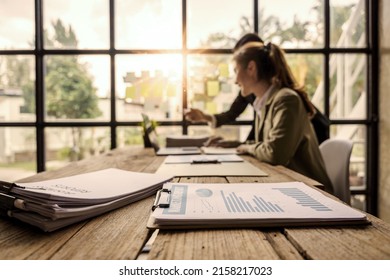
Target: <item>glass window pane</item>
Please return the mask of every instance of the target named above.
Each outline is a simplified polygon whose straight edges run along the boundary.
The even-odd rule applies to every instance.
[[[196,126],[192,125],[191,127],[191,124],[188,128],[188,135],[193,136],[200,136],[211,135],[213,134],[213,130],[210,126],[206,125]]]
[[[211,1],[207,0],[187,0],[187,48],[233,48],[237,40],[246,33],[250,32],[254,32],[253,17],[253,0],[215,0]]]
[[[331,23],[330,36],[330,42],[332,47],[365,47],[367,43],[366,40],[366,32],[365,28],[366,24],[365,15],[365,0],[330,0],[330,19]]]
[[[134,0],[117,0],[115,3],[115,39],[116,49],[177,49],[181,47],[182,43],[182,0],[148,0],[144,1]]]
[[[203,135],[201,136],[208,135],[220,136],[222,137],[226,140],[232,141],[236,141],[245,142],[248,136],[248,135],[252,128],[252,126],[248,125],[225,125],[218,128],[214,129],[213,129],[209,126],[189,126],[188,134],[191,135]]]
[[[120,146],[137,145],[144,145],[143,130],[141,126],[141,121],[140,125],[136,127],[130,127],[132,128],[127,127],[121,128],[117,130],[120,134],[118,134],[118,138],[120,138]],[[160,147],[166,147],[166,137],[174,135],[182,135],[182,126],[163,126],[156,122],[156,127],[155,129],[157,137],[157,142]],[[156,119],[150,116],[150,120],[155,123]]]
[[[330,137],[332,138],[347,139],[353,141],[353,148],[350,160],[350,185],[353,190],[353,188],[366,189],[366,147],[367,143],[366,136],[366,126],[362,125],[331,125],[330,130]]]
[[[232,64],[231,63],[232,55],[192,55],[188,57],[188,108],[196,108],[210,114],[216,114],[228,110],[236,97],[237,97],[239,90],[238,86],[235,83],[235,76]],[[248,105],[246,109],[237,120],[253,120],[253,107]]]
[[[56,55],[45,57],[46,74],[45,77],[45,106],[47,119],[52,121],[57,120],[110,120],[110,101],[109,97],[110,81],[110,77],[109,56],[75,56],[71,55],[65,56]]]
[[[94,49],[109,48],[109,0],[70,0],[66,1],[60,0],[51,0],[43,2],[44,25],[45,35],[44,41],[46,49]]]
[[[35,61],[33,56],[11,55],[0,56],[0,122],[32,122],[36,120],[35,111]]]
[[[330,117],[334,119],[365,119],[367,115],[366,112],[367,97],[366,62],[366,56],[362,54],[335,54],[330,57],[330,98],[329,102],[330,108]]]
[[[351,206],[355,208],[359,209],[363,211],[367,211],[366,206],[367,200],[366,195],[351,195]]]
[[[36,137],[35,128],[25,127],[0,127],[0,180],[12,182],[36,174]]]
[[[0,49],[35,49],[35,32],[34,5],[35,1],[15,0],[2,0],[0,3]]]
[[[324,112],[324,88],[323,77],[324,62],[323,55],[312,54],[286,54],[287,60],[293,74],[297,81],[300,85],[304,85],[306,90],[309,97],[313,103],[320,111]]]
[[[182,120],[182,55],[161,54],[156,55],[116,55],[116,75],[117,119],[122,120],[141,121],[141,112],[145,113],[155,120]]]
[[[224,140],[245,142],[250,132],[252,127],[250,126],[241,126],[225,125],[215,129],[214,135],[221,136]]]
[[[157,126],[156,128],[156,132],[158,136],[158,139],[160,146],[166,146],[166,139],[168,136],[177,135],[182,135],[182,127],[178,126]]]
[[[96,155],[101,154],[109,150],[110,146],[110,128],[94,127],[77,127],[61,128],[51,127],[45,129],[46,151],[46,168],[49,170],[57,169],[68,164],[69,162],[84,159]]]
[[[323,47],[324,43],[324,30],[323,1],[313,0],[296,1],[292,4],[291,0],[274,0],[272,1],[259,1],[259,34],[265,42],[270,41],[283,47],[294,48]]]
[[[117,130],[117,145],[118,147],[131,146],[143,146],[142,129],[140,124],[139,126],[133,127],[118,127]]]

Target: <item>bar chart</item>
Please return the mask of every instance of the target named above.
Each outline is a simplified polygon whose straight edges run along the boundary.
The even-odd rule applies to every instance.
[[[228,212],[237,213],[272,212],[285,212],[279,205],[265,200],[261,197],[255,195],[249,200],[245,200],[242,196],[237,196],[236,192],[233,192],[226,194],[221,189],[221,194]]]
[[[225,193],[222,189],[220,192],[224,202],[224,204],[228,212],[233,213],[253,213],[258,212],[271,213],[271,212],[278,213],[286,212],[278,203],[269,201],[258,195],[252,195],[249,199],[239,195],[234,191]],[[319,202],[301,190],[297,188],[274,188],[271,190],[279,192],[295,200],[296,204],[301,207],[308,207],[316,211],[331,211],[333,210]],[[280,196],[275,194],[275,198],[276,197]]]
[[[297,188],[274,188],[274,189],[279,191],[288,196],[295,199],[299,205],[303,206],[304,207],[309,207],[316,211],[331,211],[333,210],[314,199],[310,196],[301,190]]]

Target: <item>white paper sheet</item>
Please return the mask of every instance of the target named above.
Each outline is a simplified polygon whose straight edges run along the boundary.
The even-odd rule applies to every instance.
[[[148,173],[133,172],[113,168],[72,176],[38,182],[28,183],[18,183],[18,185],[26,189],[13,188],[14,193],[27,197],[33,197],[45,199],[46,202],[54,201],[58,201],[82,202],[94,204],[95,203],[101,203],[109,201],[131,194],[144,191],[169,180],[172,176],[162,174],[160,175]]]
[[[240,162],[244,161],[242,158],[234,154],[230,154],[224,155],[226,154],[222,155],[189,155],[173,156],[169,156],[165,159],[164,163],[166,164],[179,163],[189,163],[206,162],[206,163],[211,161],[224,162]]]
[[[208,176],[268,176],[268,174],[262,170],[250,163],[246,161],[240,162],[230,162],[208,163],[197,164],[185,163],[165,163],[161,164],[156,173],[174,176],[201,176],[199,177]]]

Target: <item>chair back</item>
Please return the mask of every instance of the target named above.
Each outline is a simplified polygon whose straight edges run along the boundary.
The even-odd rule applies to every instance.
[[[349,204],[350,204],[350,197],[349,174],[349,170],[350,158],[352,150],[353,145],[352,141],[348,140],[340,139],[328,139],[323,142],[319,147],[324,161],[326,170],[329,177],[332,183],[334,190],[334,194],[341,200]]]

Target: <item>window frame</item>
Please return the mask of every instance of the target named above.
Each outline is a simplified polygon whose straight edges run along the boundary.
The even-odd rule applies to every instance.
[[[43,42],[43,0],[35,0],[35,48],[31,50],[0,50],[0,55],[31,55],[35,57],[35,82],[36,122],[0,122],[0,127],[34,127],[36,131],[36,146],[37,156],[36,160],[37,172],[46,171],[45,144],[45,128],[52,127],[109,127],[111,138],[111,149],[115,149],[117,145],[117,128],[128,126],[138,126],[140,122],[132,121],[116,121],[116,113],[115,56],[119,54],[162,54],[166,53],[179,54],[183,56],[182,73],[183,88],[182,103],[183,110],[187,108],[188,101],[187,94],[187,59],[190,54],[232,54],[230,49],[190,49],[186,48],[187,36],[186,32],[187,18],[187,0],[182,0],[182,48],[177,50],[140,50],[124,49],[116,50],[115,45],[115,0],[108,0],[109,18],[109,49],[91,49],[83,50],[55,49],[45,50]],[[44,79],[44,58],[49,55],[106,55],[110,57],[110,121],[105,121],[50,122],[45,120]],[[330,0],[323,0],[324,6],[324,48],[294,48],[284,49],[287,54],[322,54],[324,58],[324,113],[329,117],[329,100],[330,82],[329,78],[330,68],[329,63],[331,54],[361,54],[366,55],[367,73],[367,117],[362,120],[340,119],[331,119],[331,125],[349,125],[353,124],[364,125],[366,129],[366,188],[361,190],[352,190],[352,195],[364,195],[366,199],[366,211],[377,216],[378,206],[378,163],[379,81],[379,26],[378,21],[379,11],[379,5],[377,1],[364,0],[366,21],[366,48],[336,48],[330,46]],[[182,127],[183,134],[187,134],[190,125],[202,125],[200,124],[190,124],[183,119],[179,121],[162,121],[158,123],[162,126],[178,125]],[[253,32],[258,33],[259,20],[258,15],[260,0],[253,0],[253,16],[254,28]],[[231,125],[250,125],[252,121],[236,121]]]

